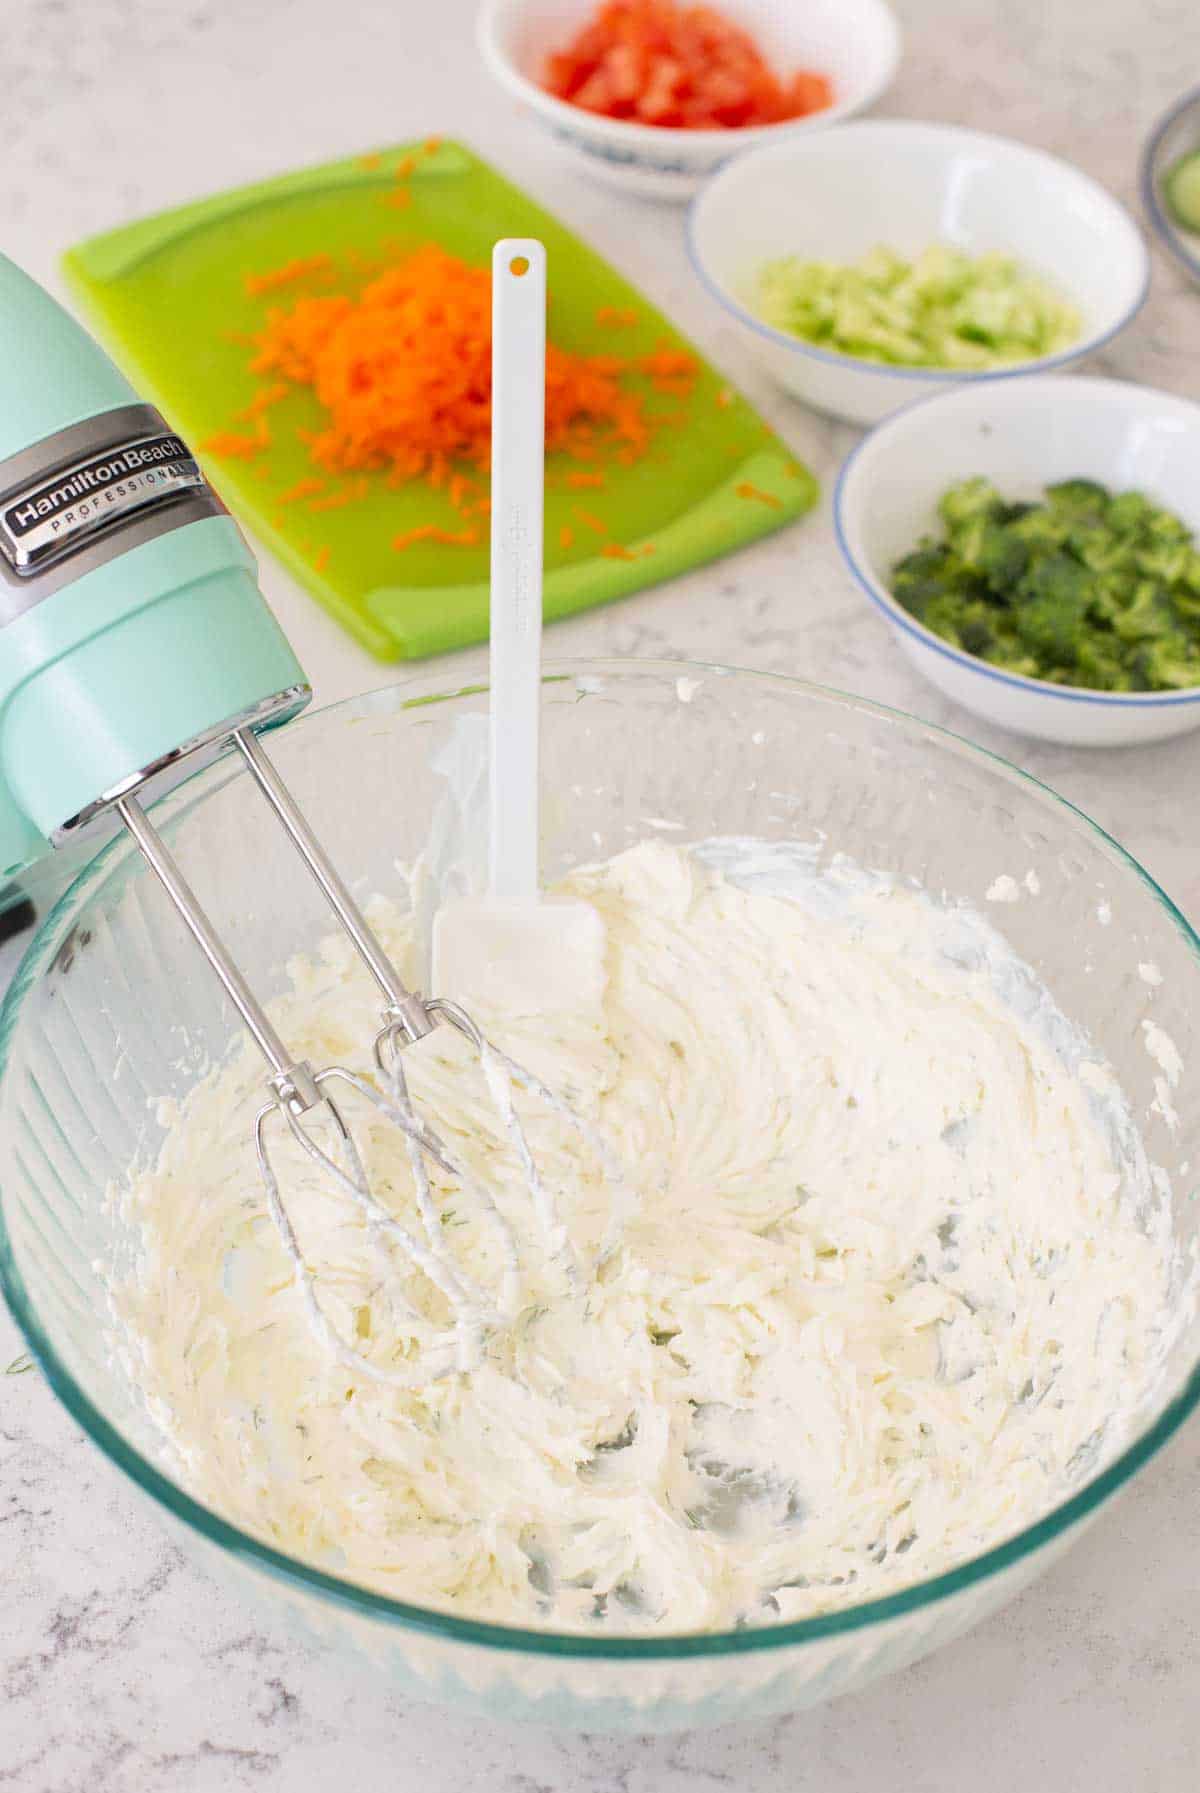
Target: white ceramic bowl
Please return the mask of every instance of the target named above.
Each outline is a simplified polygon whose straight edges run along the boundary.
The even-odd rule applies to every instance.
[[[1157,123],[1146,144],[1141,161],[1140,182],[1143,205],[1159,239],[1178,264],[1196,283],[1200,285],[1200,233],[1183,229],[1172,216],[1162,198],[1160,184],[1163,177],[1178,159],[1193,150],[1200,150],[1200,85],[1182,96]]]
[[[971,475],[984,475],[1012,500],[1037,499],[1047,484],[1071,477],[1089,478],[1116,489],[1140,489],[1172,510],[1200,535],[1200,404],[1129,383],[1091,378],[1043,377],[1020,382],[990,383],[959,389],[911,406],[876,429],[846,460],[835,493],[835,521],[840,547],[854,576],[894,629],[910,660],[941,692],[988,721],[1015,732],[1056,742],[1094,747],[1165,739],[1200,725],[1200,688],[1165,693],[1121,694],[1068,689],[1001,671],[949,644],[917,622],[889,593],[890,569],[924,534],[940,534],[936,505],[947,486]]]
[[[731,130],[698,131],[653,127],[593,115],[548,94],[536,80],[545,54],[563,45],[594,11],[598,0],[484,0],[478,16],[476,42],[493,78],[519,99],[584,172],[626,191],[650,198],[686,200],[725,159],[754,143],[810,135],[871,105],[893,80],[900,53],[899,28],[885,0],[737,0],[721,0],[721,13],[751,31],[767,59],[783,75],[805,67],[828,75],[834,84],[834,105],[808,117],[775,125]]]
[[[692,204],[688,224],[689,251],[696,274],[738,325],[749,348],[784,388],[817,408],[856,423],[873,424],[925,392],[949,386],[1009,380],[1082,360],[1129,323],[1145,297],[1150,269],[1145,244],[1129,215],[1103,188],[1064,161],[1006,139],[954,127],[874,119],[761,147],[736,158],[707,185]],[[948,242],[970,253],[1002,250],[1045,277],[1076,304],[1084,320],[1080,342],[1061,354],[987,373],[901,368],[848,357],[812,346],[761,321],[752,308],[753,283],[762,264],[787,255],[851,263],[881,243],[912,257],[934,242]]]

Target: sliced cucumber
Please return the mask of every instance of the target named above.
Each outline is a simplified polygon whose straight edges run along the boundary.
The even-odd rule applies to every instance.
[[[1171,167],[1163,177],[1162,186],[1163,197],[1176,224],[1188,231],[1200,233],[1200,148],[1187,153]]]

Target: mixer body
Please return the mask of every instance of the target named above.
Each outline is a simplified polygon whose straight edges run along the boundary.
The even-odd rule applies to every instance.
[[[0,851],[0,877],[12,876],[55,845],[72,838],[119,797],[174,767],[189,771],[240,726],[262,727],[295,714],[311,696],[302,670],[257,588],[254,558],[188,449],[65,312],[14,265],[0,258]]]

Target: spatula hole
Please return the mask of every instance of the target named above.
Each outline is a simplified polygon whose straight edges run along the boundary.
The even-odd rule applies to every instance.
[[[528,272],[530,265],[529,259],[524,256],[516,256],[509,262],[510,272],[517,277],[522,277]]]

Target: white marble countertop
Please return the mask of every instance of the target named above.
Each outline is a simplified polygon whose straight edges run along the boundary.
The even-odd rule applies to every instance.
[[[896,1784],[910,1792],[1193,1793],[1200,1754],[1200,1430],[1194,1422],[1059,1567],[1001,1615],[944,1653],[852,1699],[764,1727],[652,1740],[581,1738],[488,1726],[406,1702],[339,1660],[301,1647],[210,1586],[167,1543],[153,1512],[78,1433],[36,1373],[0,1378],[0,1787],[31,1793],[317,1792],[344,1785],[368,1793],[419,1783],[437,1793],[679,1793],[726,1785],[759,1793],[862,1793]],[[355,0],[340,12],[315,0],[4,0],[0,92],[0,246],[53,286],[57,253],[74,239],[145,212],[302,163],[435,131],[462,135],[561,213],[674,316],[750,393],[827,484],[855,435],[778,398],[753,371],[686,269],[678,213],[636,208],[574,179],[485,80],[469,43],[473,0]],[[979,737],[1061,789],[1128,845],[1185,909],[1200,917],[1197,790],[1200,737],[1110,755],[1039,746],[989,733],[920,684],[840,567],[825,504],[819,516],[720,566],[554,629],[548,651],[686,655],[793,672],[878,697]],[[1133,205],[1138,145],[1155,118],[1200,72],[1200,7],[1171,0],[900,0],[908,40],[901,77],[882,111],[994,128],[1071,157]],[[1200,297],[1158,256],[1150,300],[1139,319],[1102,357],[1101,369],[1200,398]],[[265,588],[324,702],[386,681],[382,670],[269,563]],[[0,1312],[0,1369],[21,1350],[13,1324]],[[455,682],[480,663],[477,652],[444,662]]]

